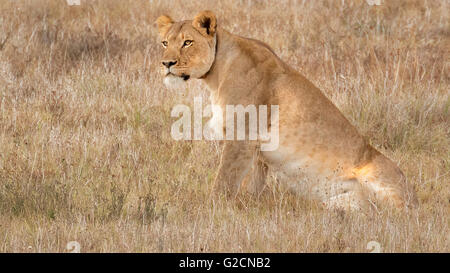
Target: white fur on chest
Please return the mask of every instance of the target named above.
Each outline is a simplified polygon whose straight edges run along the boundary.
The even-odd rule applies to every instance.
[[[215,134],[213,135],[220,136],[222,132],[223,135],[223,115],[222,108],[218,105],[213,105],[210,105],[212,114],[212,117],[207,124],[208,128]]]
[[[223,111],[224,109],[218,104],[213,95],[210,96],[211,104],[212,105],[208,105],[206,112],[209,112],[205,114],[207,114],[212,116],[210,120],[208,121],[206,125],[209,131],[209,134],[212,134],[213,139],[220,140],[222,140],[223,136],[224,121],[223,120]]]

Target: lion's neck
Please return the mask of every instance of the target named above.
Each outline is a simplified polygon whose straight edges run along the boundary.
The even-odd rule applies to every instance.
[[[225,67],[227,63],[228,63],[238,56],[236,55],[240,55],[232,52],[236,52],[230,49],[236,46],[234,35],[218,27],[216,35],[216,54],[214,62],[206,76],[203,79],[211,91],[214,92],[218,90],[220,83],[223,79],[220,75],[225,75]]]
[[[278,57],[276,55],[271,48],[262,42],[252,39],[243,38],[232,34],[222,28],[218,28],[216,35],[216,48],[215,59],[210,69],[203,79],[209,88],[213,96],[218,95],[219,88],[228,81],[235,83],[236,79],[232,77],[240,77],[240,82],[243,88],[250,89],[254,87],[248,84],[254,79],[266,77],[268,73],[277,74],[290,73],[292,69]],[[255,70],[250,65],[237,61],[240,59],[244,60],[251,59],[252,63],[256,63],[262,69]],[[239,73],[240,70],[248,72],[251,68],[253,73]],[[237,88],[236,84],[233,84],[234,88]],[[259,76],[254,73],[261,73]]]

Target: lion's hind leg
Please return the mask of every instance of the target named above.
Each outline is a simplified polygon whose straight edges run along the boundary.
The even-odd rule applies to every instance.
[[[405,206],[409,206],[413,207],[417,206],[417,198],[414,191],[407,182],[405,177],[399,168],[389,159],[382,154],[378,154],[369,162],[358,168],[356,168],[353,172],[355,176],[358,180],[370,193],[378,201],[390,204],[399,209],[405,208]]]
[[[329,181],[321,183],[312,188],[314,197],[320,200],[324,207],[331,210],[339,210],[357,212],[365,212],[369,208],[369,204],[368,199],[363,187],[361,185],[356,179],[342,179],[344,180]]]

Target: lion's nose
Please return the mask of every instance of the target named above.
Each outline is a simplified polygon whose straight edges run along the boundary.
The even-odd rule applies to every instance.
[[[162,63],[165,67],[169,68],[177,63],[177,61],[163,61]]]

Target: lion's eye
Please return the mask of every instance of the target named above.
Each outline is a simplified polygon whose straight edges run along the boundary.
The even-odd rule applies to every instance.
[[[167,47],[168,43],[167,41],[162,41],[162,45],[165,47]]]
[[[183,47],[187,47],[191,45],[192,45],[193,41],[191,40],[188,40],[184,41]]]

